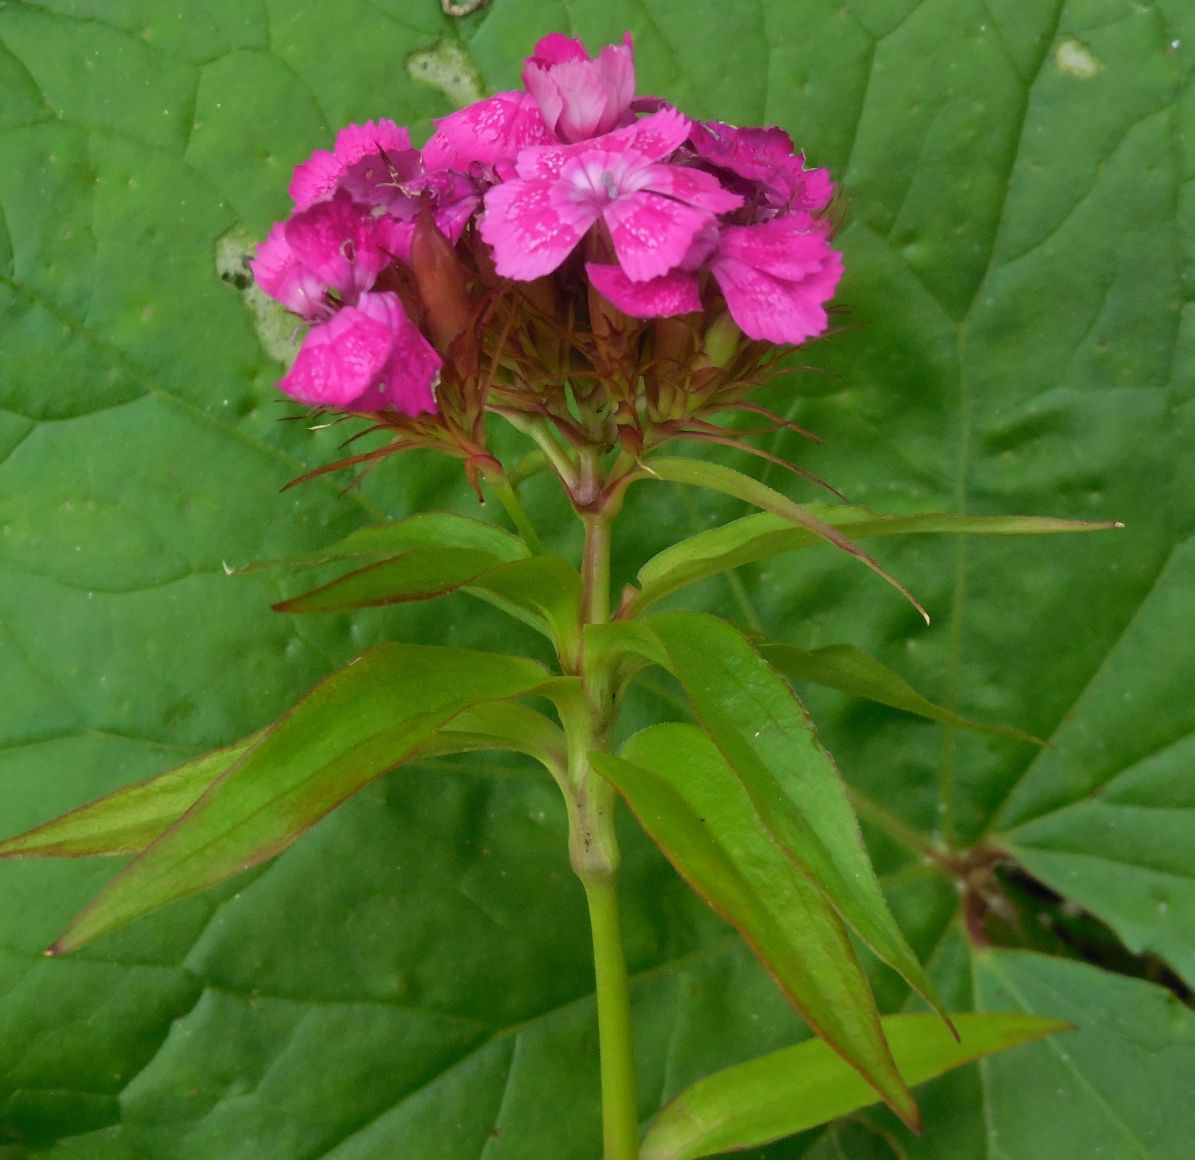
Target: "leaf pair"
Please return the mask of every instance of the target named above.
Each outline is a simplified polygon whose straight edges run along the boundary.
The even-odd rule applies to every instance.
[[[273,857],[353,793],[391,769],[420,758],[481,748],[527,751],[552,769],[563,763],[563,741],[554,723],[510,698],[551,690],[564,681],[531,660],[438,646],[386,644],[373,649],[317,686],[278,722],[243,741],[117,793],[0,845],[0,856],[138,853],[138,857],[76,917],[50,951],[64,953],[150,912]]]
[[[870,987],[852,946],[848,926],[946,1018],[918,961],[901,934],[883,899],[840,777],[792,690],[735,628],[713,617],[690,613],[666,613],[638,623],[615,623],[590,630],[588,640],[608,664],[623,654],[638,654],[677,676],[701,725],[669,724],[650,727],[632,737],[618,757],[594,753],[595,768],[616,785],[647,832],[694,889],[740,931],[805,1020],[846,1059],[910,1126],[917,1125],[917,1109],[886,1044]]]

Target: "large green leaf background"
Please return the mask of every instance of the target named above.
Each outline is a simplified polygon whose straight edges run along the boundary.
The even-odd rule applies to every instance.
[[[1024,1010],[1071,1019],[1078,1030],[924,1088],[927,1134],[916,1141],[878,1112],[772,1147],[761,1157],[1180,1157],[1195,1126],[1181,1076],[1195,1074],[1195,1021],[1173,992],[1194,980],[1195,544],[1193,530],[1191,245],[1195,220],[1195,12],[1185,0],[876,0],[728,5],[705,0],[501,0],[457,22],[433,0],[168,4],[155,0],[51,0],[0,5],[0,810],[11,833],[113,787],[254,731],[335,667],[385,638],[540,652],[535,639],[458,596],[427,606],[297,618],[268,611],[299,583],[227,568],[311,551],[364,522],[432,507],[476,512],[457,468],[424,457],[389,463],[344,495],[334,479],[279,493],[289,479],[334,457],[343,430],[309,431],[272,389],[286,338],[221,271],[285,209],[289,169],[348,121],[387,115],[417,128],[483,90],[509,86],[536,37],[557,27],[598,42],[634,32],[642,90],[668,96],[694,115],[785,126],[845,187],[840,328],[770,400],[826,441],[767,441],[874,509],[1028,513],[1125,521],[1119,534],[1037,541],[912,539],[874,549],[935,615],[931,628],[873,575],[830,550],[795,554],[701,586],[688,601],[808,649],[846,639],[873,651],[932,698],[1050,739],[1045,750],[1000,737],[952,734],[893,711],[810,690],[811,707],[850,784],[918,831],[1009,853],[1101,935],[1082,944],[1041,931],[1031,907],[998,936],[975,890],[967,929],[952,879],[871,825],[867,833],[894,907],[949,1003],[959,1009]],[[523,767],[462,760],[425,766],[364,791],[274,862],[62,960],[39,954],[114,867],[90,861],[0,866],[0,1156],[85,1160],[592,1158],[600,1149],[591,971],[582,897],[568,871],[557,791]],[[627,820],[625,883],[643,1115],[707,1072],[794,1041],[806,1033],[739,941],[693,897]],[[645,484],[620,525],[618,567],[627,579],[667,533],[741,515],[731,501]],[[576,539],[538,484],[529,499],[559,549]],[[767,467],[766,480],[799,500],[816,498],[810,486]],[[904,985],[875,969],[882,1007],[900,1009]]]

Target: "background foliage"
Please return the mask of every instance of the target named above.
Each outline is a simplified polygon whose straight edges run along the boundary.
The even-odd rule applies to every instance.
[[[268,573],[229,577],[225,567],[307,551],[365,522],[430,507],[477,510],[455,467],[417,456],[387,465],[345,496],[337,479],[278,493],[290,478],[333,457],[341,431],[310,432],[272,390],[284,344],[235,277],[237,255],[285,211],[289,169],[348,121],[386,115],[417,128],[482,90],[509,87],[536,37],[555,27],[599,43],[633,31],[642,90],[667,96],[693,115],[783,126],[846,187],[841,329],[770,400],[826,441],[767,443],[883,512],[943,509],[1124,520],[1124,533],[1075,539],[882,542],[874,551],[936,614],[931,628],[869,573],[829,553],[801,553],[702,587],[696,602],[805,648],[847,639],[877,653],[930,697],[1049,738],[1049,748],[942,730],[896,712],[810,689],[811,708],[850,782],[905,826],[977,851],[946,872],[903,845],[890,818],[866,830],[892,902],[949,1003],[960,1009],[1025,1010],[1071,1019],[1078,1030],[923,1088],[928,1133],[916,1141],[875,1112],[768,1149],[767,1157],[1180,1157],[1195,1126],[1182,1077],[1195,1071],[1195,1020],[1179,998],[1195,977],[1195,780],[1195,558],[1192,456],[1195,12],[1185,0],[847,0],[838,6],[670,0],[502,0],[458,22],[431,0],[166,4],[158,0],[50,0],[0,5],[0,803],[6,834],[267,723],[324,674],[381,638],[539,649],[461,597],[425,607],[300,619],[267,611],[290,592]],[[0,1157],[63,1160],[354,1160],[382,1155],[592,1158],[599,1135],[589,945],[580,890],[569,874],[557,791],[524,767],[466,761],[417,768],[369,788],[272,864],[58,962],[39,955],[113,864],[7,864],[0,875]],[[628,821],[626,889],[643,1115],[700,1075],[806,1034],[738,940],[691,896]],[[634,498],[616,544],[625,578],[673,533],[733,518],[736,506],[660,486]],[[563,546],[575,532],[534,487],[530,503]],[[876,970],[882,1007],[906,1003],[901,984]],[[810,500],[810,486],[768,469],[769,483]],[[996,850],[1011,851],[1025,870],[990,869]]]

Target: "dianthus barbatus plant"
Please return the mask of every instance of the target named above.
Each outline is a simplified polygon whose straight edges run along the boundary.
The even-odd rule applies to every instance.
[[[457,514],[427,513],[359,531],[291,567],[352,561],[348,574],[276,607],[289,614],[351,609],[466,592],[534,627],[551,643],[556,663],[442,646],[390,644],[372,648],[254,735],[0,844],[0,856],[134,854],[132,862],[71,924],[49,953],[65,953],[144,914],[273,857],[359,788],[409,761],[486,749],[514,751],[539,762],[561,789],[569,817],[569,860],[586,893],[593,935],[606,1160],[693,1157],[753,1146],[883,1099],[910,1128],[919,1124],[910,1084],[1059,1026],[1027,1016],[947,1016],[886,906],[840,777],[785,677],[735,626],[708,614],[652,611],[660,600],[703,578],[786,551],[829,543],[886,576],[853,538],[925,531],[1024,533],[1085,530],[1095,526],[1021,517],[881,516],[844,504],[803,506],[745,474],[710,460],[661,453],[680,439],[733,446],[761,455],[725,417],[747,412],[772,430],[793,425],[752,397],[756,388],[779,377],[784,353],[824,333],[843,258],[833,245],[833,185],[825,169],[809,168],[785,131],[694,120],[658,97],[636,97],[631,37],[591,57],[579,41],[555,33],[541,40],[523,68],[523,84],[444,117],[422,148],[388,119],[350,126],[294,171],[291,215],[273,228],[251,264],[258,285],[308,327],[294,363],[278,385],[295,400],[338,418],[361,417],[379,444],[312,472],[371,465],[401,451],[430,448],[460,459],[474,490],[493,489],[515,530]],[[620,938],[614,817],[621,799],[690,886],[736,928],[819,1038],[705,1078],[662,1109],[639,1108],[635,1093],[628,979]],[[642,481],[698,486],[743,500],[759,512],[680,541],[648,560],[615,600],[610,583],[611,535],[628,488]],[[877,661],[843,645],[811,654],[786,645],[776,662],[808,679],[909,708],[897,678]],[[585,531],[579,564],[545,550],[519,499],[518,485],[533,470],[552,472]],[[655,666],[673,674],[692,720],[652,725],[615,747],[614,724],[637,674]],[[852,936],[903,977],[938,1015],[880,1017]],[[527,455],[511,467],[491,445],[495,420],[527,436]],[[639,1118],[656,1113],[642,1141]]]

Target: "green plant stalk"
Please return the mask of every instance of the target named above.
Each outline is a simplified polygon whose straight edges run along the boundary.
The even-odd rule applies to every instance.
[[[614,716],[610,674],[582,663],[582,695],[575,704],[561,708],[569,749],[566,793],[570,826],[570,861],[585,890],[592,931],[599,1038],[604,1148],[604,1160],[637,1160],[639,1153],[628,978],[622,942],[617,891],[617,874],[620,858],[614,827],[617,799],[614,789],[591,766],[589,754],[604,745]],[[582,622],[599,623],[609,620],[610,515],[586,513],[582,516],[586,531],[582,568]]]

